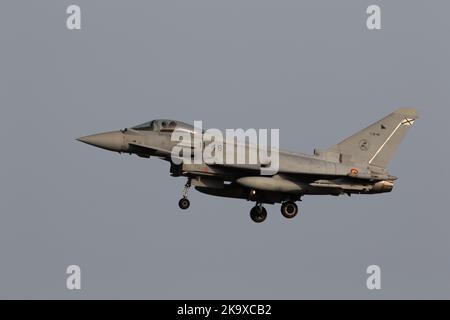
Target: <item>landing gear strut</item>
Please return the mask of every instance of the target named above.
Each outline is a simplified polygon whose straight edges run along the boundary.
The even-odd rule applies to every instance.
[[[266,210],[262,205],[260,202],[259,204],[257,204],[252,208],[250,212],[250,216],[253,221],[257,223],[261,223],[262,222],[266,219],[267,215],[267,211]]]
[[[188,192],[191,185],[191,178],[188,178],[188,179],[184,187],[183,192],[182,198],[179,201],[179,207],[184,210],[189,208],[190,204],[190,202],[187,197]]]
[[[298,212],[298,207],[295,202],[289,201],[285,201],[281,206],[281,211],[282,215],[286,218],[292,218],[296,216]]]

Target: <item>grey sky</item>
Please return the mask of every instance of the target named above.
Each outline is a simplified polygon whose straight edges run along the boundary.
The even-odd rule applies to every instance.
[[[2,141],[0,180],[0,298],[345,298],[450,298],[450,217],[448,212],[450,87],[448,1],[287,1],[283,0],[171,1],[8,1],[0,4],[0,130]],[[162,117],[186,121],[203,120],[205,126],[223,128],[279,128],[282,148],[311,153],[314,147],[328,147],[401,106],[417,107],[421,116],[406,137],[389,169],[399,179],[392,194],[346,197],[304,197],[299,216],[292,220],[283,219],[277,206],[268,206],[268,221],[258,226],[249,219],[250,202],[212,197],[191,191],[191,209],[182,213],[177,205],[185,179],[169,177],[167,162],[107,152],[75,141],[76,136],[117,129]],[[65,289],[66,266],[78,263],[82,270],[82,291],[75,292]],[[82,7],[82,31],[68,31],[65,25],[67,5],[75,3]],[[382,31],[367,31],[365,10],[370,3],[382,6]],[[367,265],[378,264],[382,269],[382,290],[373,292],[365,287]]]

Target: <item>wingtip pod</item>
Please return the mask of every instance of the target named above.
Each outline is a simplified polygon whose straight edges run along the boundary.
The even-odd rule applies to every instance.
[[[403,107],[398,109],[393,113],[397,114],[400,114],[406,117],[412,118],[414,119],[418,118],[418,114],[416,109],[415,108],[407,107]]]

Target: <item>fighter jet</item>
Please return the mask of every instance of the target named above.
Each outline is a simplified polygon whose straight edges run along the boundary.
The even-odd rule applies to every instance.
[[[278,171],[268,175],[260,172],[268,164],[258,158],[257,164],[199,163],[188,163],[179,156],[174,156],[173,149],[179,142],[172,138],[174,132],[183,132],[191,135],[199,131],[194,126],[177,120],[159,119],[121,130],[90,135],[78,138],[77,140],[97,147],[115,152],[133,154],[143,158],[157,157],[170,163],[170,174],[175,177],[183,177],[187,178],[179,204],[180,209],[188,209],[190,205],[187,195],[190,186],[203,193],[216,196],[243,199],[256,203],[250,210],[250,216],[253,221],[259,223],[266,220],[267,214],[264,204],[281,203],[281,212],[284,217],[290,219],[296,216],[299,210],[296,202],[306,195],[327,195],[378,194],[392,191],[396,177],[388,173],[387,167],[395,152],[406,133],[418,117],[415,108],[401,108],[327,149],[315,149],[312,155],[279,150]],[[206,132],[200,131],[201,136]]]

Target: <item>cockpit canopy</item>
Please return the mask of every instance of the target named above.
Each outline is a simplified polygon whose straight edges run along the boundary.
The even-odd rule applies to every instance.
[[[157,119],[132,127],[132,129],[140,131],[148,131],[163,132],[167,132],[172,133],[175,129],[178,130],[192,132],[194,132],[194,126],[183,122],[167,119]]]

